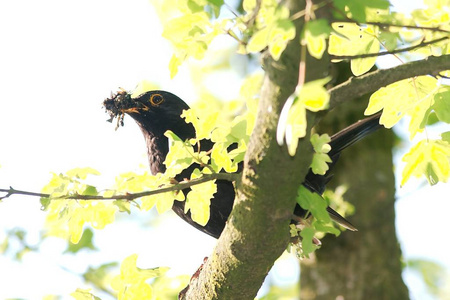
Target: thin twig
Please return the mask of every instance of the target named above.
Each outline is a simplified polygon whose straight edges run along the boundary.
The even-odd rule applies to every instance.
[[[327,5],[332,2],[331,0],[328,0],[312,5],[311,10],[313,12]],[[302,17],[305,16],[306,12],[306,9],[299,11],[290,16],[290,20],[293,21]]]
[[[262,0],[257,0],[256,3],[256,4],[246,23],[247,28],[252,27],[254,23],[255,22],[260,9],[261,8]]]
[[[421,26],[413,25],[395,24],[379,22],[359,22],[347,18],[347,20],[339,20],[337,19],[332,21],[331,23],[350,23],[358,25],[372,25],[377,26],[383,28],[388,27],[405,28],[419,30],[426,30],[436,32],[440,32],[449,34],[450,32],[449,30],[446,30],[439,27],[433,27]]]
[[[0,197],[0,201],[13,195],[17,195],[34,196],[44,198],[50,198],[53,200],[102,200],[126,200],[130,201],[141,197],[154,195],[168,192],[181,190],[213,180],[217,180],[238,181],[240,174],[238,173],[214,173],[203,175],[202,177],[179,183],[172,186],[162,188],[150,191],[146,191],[137,193],[128,193],[120,195],[114,195],[109,197],[105,197],[96,195],[81,195],[77,193],[73,194],[70,194],[52,198],[50,194],[44,193],[40,193],[17,190],[11,187],[8,189],[0,189],[0,191],[7,194],[4,196]]]
[[[393,54],[410,51],[416,49],[427,46],[428,45],[433,44],[446,40],[450,39],[450,37],[445,36],[447,37],[442,37],[437,39],[426,42],[423,42],[419,44],[412,46],[404,48],[394,50],[390,51],[386,51],[375,53],[369,53],[357,55],[345,55],[341,56],[335,55],[330,55],[330,59],[358,59],[365,58],[382,56],[386,55]]]

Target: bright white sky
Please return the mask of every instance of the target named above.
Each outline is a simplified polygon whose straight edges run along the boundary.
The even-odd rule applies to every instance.
[[[161,36],[161,26],[148,1],[144,0],[121,1],[117,0],[77,1],[45,0],[39,1],[0,1],[0,86],[2,91],[0,101],[0,188],[12,187],[25,190],[38,191],[48,182],[51,172],[64,172],[75,167],[91,166],[103,174],[95,183],[106,188],[111,185],[116,175],[128,171],[135,171],[147,163],[143,138],[133,121],[125,119],[126,126],[114,132],[114,126],[106,121],[107,117],[100,103],[120,86],[131,91],[143,78],[152,81],[188,100],[196,98],[186,70],[182,70],[174,80],[170,80],[167,67],[172,49]],[[110,261],[121,260],[131,254],[138,253],[141,267],[170,266],[173,274],[192,274],[213,248],[215,241],[167,214],[163,217],[157,230],[142,230],[138,224],[148,221],[148,214],[136,216],[120,216],[121,222],[96,233],[95,245],[102,251],[91,253],[80,252],[76,257],[69,255],[60,255],[66,247],[65,243],[56,239],[47,239],[39,253],[29,253],[20,265],[7,256],[0,256],[0,298],[18,298],[37,299],[46,294],[58,294],[67,295],[78,287],[87,288],[73,273],[81,274],[90,263],[95,266]],[[448,225],[437,221],[446,220],[450,205],[441,198],[449,192],[449,185],[441,185],[431,190],[423,189],[416,191],[416,185],[412,184],[399,192],[398,211],[398,230],[405,258],[426,257],[449,264],[448,259],[449,245],[444,242],[441,234]],[[40,210],[38,200],[24,197],[15,197],[0,203],[0,242],[4,239],[5,230],[20,227],[29,231],[29,244],[37,242],[45,215]],[[229,74],[225,86],[223,79],[208,80],[207,84],[225,99],[233,97],[240,90],[236,74]],[[298,275],[297,263],[291,258],[277,268],[284,281],[290,281]],[[408,275],[408,281],[415,295],[422,295],[423,289],[416,279]],[[140,221],[128,222],[132,218]]]

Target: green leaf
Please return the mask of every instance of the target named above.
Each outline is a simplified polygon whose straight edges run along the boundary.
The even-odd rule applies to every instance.
[[[422,277],[428,289],[435,295],[439,297],[439,291],[442,290],[442,285],[440,284],[447,274],[446,273],[446,269],[441,265],[435,262],[422,259],[410,259],[406,261],[407,267],[413,270],[418,272]]]
[[[130,203],[129,201],[121,200],[116,200],[112,202],[114,203],[113,204],[118,207],[119,211],[122,212],[127,212],[129,215],[131,212],[130,207]]]
[[[66,253],[76,253],[82,249],[86,248],[92,250],[97,250],[97,249],[94,245],[92,240],[93,236],[93,233],[91,229],[87,228],[83,231],[83,233],[78,243],[75,244],[69,241],[68,248],[63,252]]]
[[[314,153],[313,158],[311,165],[311,168],[314,174],[324,175],[329,168],[328,163],[331,163],[332,161],[328,155],[323,153]]]
[[[302,238],[302,253],[305,257],[309,257],[309,255],[317,249],[317,246],[313,244],[313,242],[315,231],[312,227],[306,227],[301,230],[300,235]]]
[[[93,284],[96,288],[103,290],[107,290],[109,286],[111,270],[117,267],[119,263],[115,262],[111,262],[113,263],[109,263],[103,264],[97,267],[89,267],[87,271],[83,274],[83,278],[86,282],[87,283]]]
[[[329,26],[328,20],[324,19],[320,19],[316,20],[310,21],[305,24],[304,31],[304,36],[302,40],[303,43],[306,44],[308,50],[311,55],[317,59],[321,59],[326,49],[326,41],[330,35],[331,29],[330,24]]]
[[[316,134],[313,134],[310,139],[314,149],[316,153],[327,153],[331,150],[331,146],[328,144],[331,140],[330,136],[327,134],[320,135]]]
[[[297,198],[297,203],[304,209],[311,212],[316,219],[321,222],[327,223],[331,221],[331,219],[326,209],[328,205],[326,201],[318,194],[312,192],[302,185],[301,185],[298,191]]]
[[[448,123],[450,123],[450,87],[445,87],[442,91],[436,94],[434,98],[435,103],[432,107],[434,110],[439,120]]]
[[[310,139],[315,151],[311,165],[311,168],[314,174],[324,175],[329,168],[328,163],[331,163],[332,161],[330,157],[326,154],[332,149],[328,143],[331,141],[331,138],[326,134],[320,136],[317,134],[313,134]]]
[[[83,289],[77,288],[75,292],[73,292],[70,294],[74,299],[79,300],[101,300],[100,298],[91,293],[90,294],[91,289]]]
[[[440,121],[437,116],[435,112],[434,111],[430,111],[426,119],[427,120],[424,119],[425,122],[426,121],[426,124],[421,124],[421,127],[424,127],[428,125],[433,125],[439,122]]]
[[[338,228],[337,228],[330,225],[325,225],[324,223],[320,222],[314,222],[313,224],[315,229],[322,232],[327,233],[334,234],[332,235],[339,236],[341,232]]]
[[[449,143],[450,145],[450,131],[446,131],[448,132],[441,133],[442,140],[443,140]]]
[[[390,2],[386,0],[373,0],[369,1],[353,0],[334,0],[333,3],[341,12],[345,12],[347,18],[358,21],[363,23],[369,21],[377,21],[382,13],[387,13],[389,9]]]
[[[96,187],[95,186],[87,185],[86,186],[86,187],[82,193],[82,195],[90,196],[94,196],[98,195],[98,192]]]
[[[45,210],[43,211],[47,210],[48,207],[51,201],[49,198],[40,198],[41,208],[41,210]]]
[[[230,134],[236,141],[243,139],[247,139],[248,138],[247,127],[247,121],[246,119],[237,118],[234,120],[233,121],[231,129]]]

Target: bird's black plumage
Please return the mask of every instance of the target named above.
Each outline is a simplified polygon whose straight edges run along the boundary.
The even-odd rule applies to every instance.
[[[165,172],[166,168],[163,162],[169,150],[168,140],[164,133],[169,129],[183,140],[195,137],[195,130],[191,123],[186,123],[180,116],[189,106],[177,96],[169,92],[158,90],[147,92],[135,98],[123,90],[104,101],[104,105],[111,118],[118,117],[120,121],[125,113],[130,115],[140,127],[146,141],[150,168],[152,173]],[[175,201],[172,208],[177,215],[198,229],[216,238],[219,237],[232,210],[235,194],[233,183],[225,180],[216,180],[217,190],[210,204],[210,219],[206,225],[202,226],[192,220],[189,212],[184,212],[185,201]],[[332,136],[330,144],[332,148],[329,154],[332,161],[331,166],[335,164],[342,150],[356,142],[379,128],[379,114],[352,125]],[[312,191],[322,194],[326,184],[331,177],[328,171],[326,175],[317,175],[310,171],[305,179],[304,185]],[[350,230],[357,230],[348,221],[332,209],[327,208],[331,218]],[[178,182],[190,177],[190,175],[198,165],[193,164],[175,177]],[[209,151],[212,147],[212,142],[208,140],[201,140],[200,150]],[[297,204],[293,214],[303,218],[306,212]],[[186,195],[189,189],[183,190]]]

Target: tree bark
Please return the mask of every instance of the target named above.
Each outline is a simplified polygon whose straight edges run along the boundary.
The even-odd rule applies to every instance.
[[[382,130],[344,151],[335,167],[333,179],[327,187],[332,188],[344,184],[349,188],[344,198],[356,207],[355,216],[350,217],[351,222],[358,228],[358,232],[344,231],[338,238],[330,235],[322,240],[323,244],[322,248],[316,252],[314,258],[301,262],[301,299],[344,299],[348,300],[367,299],[409,299],[408,291],[402,280],[401,252],[396,235],[394,206],[395,198],[395,180],[393,172],[392,150],[394,139],[393,131]],[[357,103],[340,107],[325,119],[326,124],[321,124],[321,133],[326,127],[328,132],[332,133],[352,123],[362,116],[362,111],[366,104],[366,100]]]
[[[299,143],[297,153],[303,153],[292,158],[288,153],[286,147],[280,147],[276,140],[276,132],[279,116],[284,102],[294,92],[298,79],[298,69],[300,57],[300,46],[298,39],[303,21],[296,19],[297,39],[290,42],[279,60],[275,61],[268,56],[264,57],[264,68],[266,72],[262,88],[255,128],[251,136],[244,162],[244,168],[241,180],[237,185],[237,193],[232,213],[214,251],[202,267],[200,274],[193,277],[183,297],[187,299],[254,299],[263,281],[274,262],[285,250],[290,238],[289,225],[296,201],[297,188],[302,182],[309,168],[312,158],[312,150],[308,136]],[[304,1],[291,0],[283,3],[294,13],[304,9]]]

